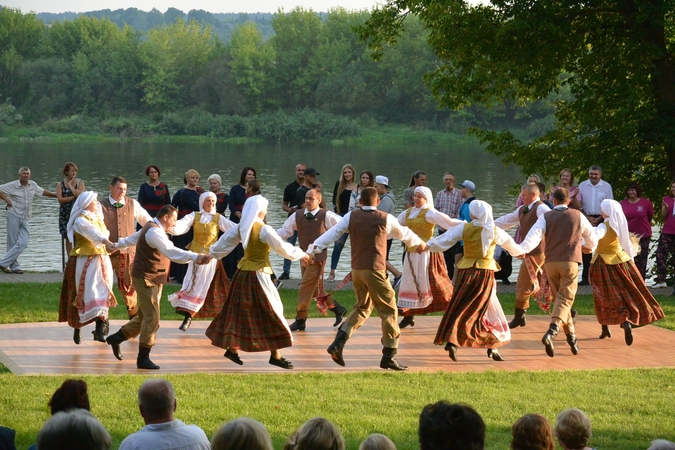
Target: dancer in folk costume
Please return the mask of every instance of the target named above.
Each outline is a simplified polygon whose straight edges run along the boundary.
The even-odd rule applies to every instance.
[[[184,316],[183,322],[178,328],[183,331],[187,331],[194,317],[214,317],[221,309],[229,293],[230,283],[222,265],[217,260],[213,259],[206,264],[196,265],[192,262],[188,263],[187,271],[180,290],[173,294],[169,295],[168,299],[175,308],[177,313]],[[211,246],[218,240],[218,230],[225,232],[236,225],[216,211],[217,196],[212,192],[203,192],[199,198],[199,212],[191,212],[178,221],[174,228],[174,235],[183,235],[192,227],[195,236],[189,245],[189,249],[194,252],[208,254]]]
[[[115,307],[117,303],[112,291],[113,270],[105,244],[110,244],[109,233],[104,224],[100,206],[95,192],[85,191],[75,200],[66,229],[68,239],[73,245],[64,274],[59,307],[59,322],[67,322],[74,330],[73,340],[77,344],[81,344],[81,327],[95,321],[94,340],[104,342],[107,334],[109,306]]]
[[[637,251],[631,240],[626,218],[620,204],[614,200],[604,199],[601,204],[601,214],[605,221],[593,229],[598,241],[591,263],[589,280],[593,290],[596,317],[602,326],[601,338],[609,334],[608,325],[620,325],[624,329],[625,343],[630,346],[633,341],[632,326],[643,326],[664,318],[663,310],[645,285],[644,281],[633,261]]]
[[[458,270],[455,276],[455,290],[440,324],[434,341],[436,345],[446,344],[445,348],[452,360],[457,361],[456,353],[458,347],[470,347],[487,348],[487,355],[497,361],[505,360],[497,349],[510,341],[510,331],[500,304],[496,296],[496,285],[494,273],[500,269],[494,258],[494,248],[499,244],[512,255],[517,256],[523,253],[508,234],[494,225],[491,206],[484,201],[474,200],[469,209],[472,221],[452,228],[445,233],[428,241],[429,250],[433,252],[443,252],[460,240],[464,240],[464,254],[458,265]]]
[[[334,300],[331,295],[326,295],[324,288],[324,282],[323,277],[325,264],[327,257],[327,251],[325,250],[315,256],[314,261],[306,266],[301,266],[302,279],[299,286],[295,321],[290,326],[291,331],[304,331],[312,298],[316,298],[319,310],[325,315],[328,309],[335,315],[334,326],[338,326],[342,321],[343,316],[347,313],[347,309]],[[306,193],[305,202],[305,208],[298,210],[289,216],[282,228],[276,231],[282,239],[287,240],[296,233],[299,240],[300,247],[303,251],[307,251],[310,245],[320,236],[340,221],[341,217],[325,208],[319,208],[323,195],[318,190],[312,189]]]
[[[405,259],[403,265],[402,276],[397,305],[403,318],[399,324],[400,329],[415,325],[414,316],[436,312],[445,311],[453,294],[453,286],[449,278],[443,254],[433,253],[416,253],[416,247],[406,247]],[[415,205],[401,213],[398,217],[398,222],[410,229],[423,240],[427,241],[433,237],[435,224],[446,230],[466,222],[450,217],[434,208],[432,191],[424,186],[417,186],[414,190],[413,199]]]
[[[214,345],[226,349],[225,357],[240,365],[244,364],[237,353],[239,349],[249,352],[271,351],[270,364],[286,369],[293,369],[292,363],[281,356],[279,349],[291,346],[293,341],[292,334],[283,315],[283,306],[278,292],[271,279],[272,272],[269,255],[271,249],[286,259],[293,260],[301,259],[304,265],[310,261],[310,256],[301,250],[284,241],[271,226],[265,225],[263,219],[267,213],[268,201],[260,195],[255,195],[247,200],[242,210],[240,222],[228,230],[210,249],[211,256],[219,259],[225,257],[241,243],[244,249],[244,256],[238,263],[227,301],[206,331],[206,335]]]

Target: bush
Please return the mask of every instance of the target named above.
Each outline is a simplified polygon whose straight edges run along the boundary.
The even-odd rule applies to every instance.
[[[68,133],[87,134],[101,132],[95,119],[79,114],[81,115],[74,115],[61,119],[50,119],[42,124],[41,129],[45,131],[57,133]]]

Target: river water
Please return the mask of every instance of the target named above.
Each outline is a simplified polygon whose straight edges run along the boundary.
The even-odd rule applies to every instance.
[[[418,144],[374,145],[281,144],[230,145],[221,143],[153,143],[133,142],[111,143],[46,143],[42,142],[8,143],[0,143],[0,184],[17,179],[19,166],[30,166],[33,181],[55,193],[56,184],[64,178],[60,171],[67,160],[75,162],[79,168],[78,177],[85,181],[87,189],[97,191],[101,199],[108,195],[108,187],[112,176],[122,176],[128,180],[128,196],[135,198],[140,185],[147,180],[144,171],[151,164],[160,166],[161,180],[168,184],[171,194],[184,185],[182,179],[188,169],[196,169],[201,175],[200,186],[208,190],[207,177],[214,173],[221,175],[225,192],[236,182],[243,167],[250,166],[256,169],[263,194],[270,202],[267,223],[278,229],[283,223],[287,215],[281,207],[284,186],[294,180],[294,166],[301,161],[318,171],[330,204],[333,186],[339,178],[342,165],[351,163],[359,173],[364,170],[388,177],[397,202],[397,213],[403,210],[402,194],[415,170],[424,170],[427,174],[427,186],[435,193],[443,188],[442,177],[447,170],[454,173],[458,184],[467,178],[477,185],[476,197],[492,204],[495,217],[513,210],[516,198],[508,192],[511,185],[523,180],[516,166],[505,167],[498,158],[485,152],[477,143],[466,143],[454,145]],[[43,197],[34,199],[30,244],[19,260],[23,269],[33,271],[60,271],[62,267],[61,240],[58,230],[58,202],[54,199]],[[338,269],[338,277],[348,274],[350,258],[348,245],[343,252]],[[3,209],[0,213],[0,240],[6,236],[6,213]],[[275,272],[281,273],[282,260],[273,253],[271,258]],[[392,261],[400,261],[401,245],[393,245]],[[300,278],[299,264],[294,263],[291,276]],[[0,252],[5,253],[4,241],[0,246]]]

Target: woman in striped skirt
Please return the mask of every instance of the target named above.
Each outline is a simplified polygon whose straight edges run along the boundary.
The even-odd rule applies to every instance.
[[[447,269],[442,253],[415,253],[416,247],[406,248],[402,271],[402,281],[399,289],[398,306],[403,318],[399,324],[400,329],[415,325],[414,316],[427,314],[446,310],[453,293],[453,286],[447,274]],[[433,237],[434,227],[438,225],[447,230],[465,222],[451,218],[433,207],[433,195],[429,187],[419,186],[414,189],[414,206],[401,213],[398,217],[399,223],[409,228],[423,240],[427,241]]]
[[[510,342],[510,332],[507,322],[496,295],[496,286],[494,273],[500,269],[494,258],[494,248],[499,244],[512,255],[517,256],[523,253],[508,234],[494,225],[491,206],[484,201],[474,200],[469,207],[472,222],[461,224],[452,228],[445,233],[428,241],[429,250],[433,252],[443,252],[460,240],[464,240],[464,254],[458,265],[453,296],[446,310],[434,340],[435,345],[444,345],[453,361],[457,361],[456,353],[458,347],[468,347],[487,348],[487,355],[497,361],[504,361],[497,348]]]
[[[300,249],[282,240],[272,227],[264,224],[263,220],[267,212],[268,201],[259,194],[249,198],[244,205],[240,222],[228,230],[210,249],[210,254],[215,258],[221,258],[228,255],[240,242],[244,249],[244,256],[238,263],[229,294],[224,306],[207,329],[206,333],[213,345],[226,349],[225,357],[240,365],[244,364],[237,353],[239,349],[250,352],[270,351],[270,364],[286,369],[293,369],[292,363],[281,356],[279,349],[291,346],[293,341],[292,334],[283,313],[283,306],[277,290],[271,280],[272,271],[269,259],[270,250],[274,249],[280,256],[290,260],[302,260],[304,265],[310,260],[310,256]]]
[[[625,343],[630,346],[633,342],[632,328],[647,325],[664,317],[663,310],[648,289],[633,260],[637,252],[631,241],[626,218],[620,204],[614,200],[605,199],[601,204],[601,212],[605,221],[593,229],[598,238],[598,244],[591,261],[589,280],[593,290],[596,317],[603,328],[600,337],[610,336],[608,325],[620,325],[624,330]]]

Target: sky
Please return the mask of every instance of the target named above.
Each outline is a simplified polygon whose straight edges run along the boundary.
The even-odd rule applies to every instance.
[[[199,9],[214,13],[235,13],[276,12],[280,7],[287,11],[299,6],[319,12],[324,12],[331,8],[340,6],[350,10],[372,9],[378,4],[382,4],[385,0],[248,0],[244,2],[215,0],[79,0],[1,0],[0,4],[7,7],[18,8],[24,13],[31,12],[84,12],[105,9],[113,10],[134,7],[147,12],[154,8],[164,13],[169,7],[174,7],[186,13],[193,9]]]

